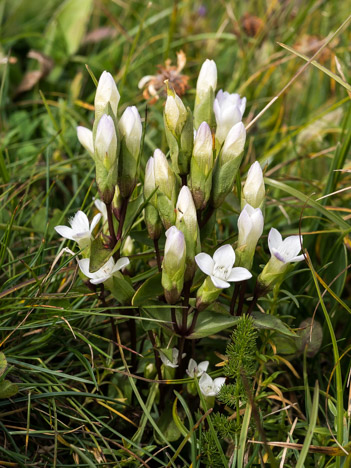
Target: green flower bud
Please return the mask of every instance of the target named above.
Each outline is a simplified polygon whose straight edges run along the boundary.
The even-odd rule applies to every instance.
[[[212,184],[213,158],[213,140],[210,128],[206,122],[203,122],[200,126],[196,134],[191,162],[191,166],[189,186],[192,193],[196,209],[204,209],[210,196]]]
[[[243,149],[245,144],[246,134],[245,128],[242,122],[239,122],[231,128],[227,136],[221,151],[217,159],[213,180],[212,205],[216,208],[220,206],[228,194],[233,188],[235,181],[236,175],[241,163]]]
[[[148,233],[151,239],[158,240],[162,232],[162,226],[159,214],[158,215],[157,205],[156,186],[154,170],[154,158],[150,157],[146,165],[144,183],[144,199],[147,200],[149,199],[144,211],[144,218]]]
[[[156,149],[154,153],[154,168],[155,182],[157,189],[157,208],[164,227],[167,229],[175,224],[175,206],[177,190],[177,183],[175,174],[170,167],[166,158],[160,149]]]
[[[164,112],[164,123],[166,136],[170,151],[173,169],[176,174],[185,175],[189,173],[189,164],[191,156],[193,144],[193,119],[190,109],[186,109],[180,98],[176,94],[176,93],[168,88],[167,91],[168,94]]]
[[[170,305],[176,303],[180,296],[183,288],[186,256],[186,248],[184,234],[174,226],[173,226],[166,231],[166,241],[162,266],[162,285],[164,289],[165,298]]]
[[[139,113],[136,106],[126,108],[118,124],[121,141],[121,146],[118,169],[118,184],[122,198],[128,198],[132,193],[136,183],[136,179],[140,156],[140,148],[142,133],[142,126]]]
[[[195,270],[195,256],[198,252],[200,247],[200,238],[195,205],[190,191],[187,186],[183,186],[179,194],[176,206],[176,227],[184,234],[186,245],[186,264],[187,266],[185,276],[185,281],[189,280],[193,277]]]
[[[117,168],[118,164],[117,139],[114,123],[111,117],[104,114],[100,120],[97,127],[94,145],[95,147],[95,153],[94,157],[96,166],[96,181],[104,203],[108,204],[112,201],[117,181]]]

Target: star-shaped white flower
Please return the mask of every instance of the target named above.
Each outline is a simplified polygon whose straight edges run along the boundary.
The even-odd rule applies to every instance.
[[[129,259],[126,257],[122,257],[115,262],[112,256],[100,269],[93,273],[89,271],[90,265],[90,259],[86,258],[78,260],[79,267],[83,274],[89,278],[91,283],[96,285],[104,282],[113,276],[117,272],[126,266],[130,263]]]
[[[203,395],[208,397],[212,396],[216,396],[219,392],[221,388],[224,384],[226,379],[224,377],[220,377],[213,380],[207,373],[203,373],[199,381],[199,386],[201,391]]]
[[[78,211],[75,216],[69,219],[69,223],[71,227],[60,225],[55,227],[56,232],[64,238],[78,242],[79,246],[83,248],[89,245],[93,231],[99,221],[101,217],[100,213],[95,216],[92,221],[90,226],[87,215],[83,211]]]
[[[195,360],[191,358],[189,361],[188,368],[186,372],[191,378],[203,376],[202,375],[205,371],[206,373],[209,363],[209,361],[204,361],[197,364]]]
[[[235,252],[231,245],[227,244],[217,249],[214,254],[212,259],[210,255],[205,253],[201,253],[195,256],[195,260],[199,268],[206,274],[210,276],[215,287],[222,289],[230,287],[229,282],[237,282],[246,280],[252,277],[251,273],[245,268],[239,267],[233,268],[235,261]]]
[[[277,229],[273,228],[269,231],[268,240],[268,244],[271,255],[275,257],[280,261],[284,263],[289,263],[296,262],[304,260],[304,255],[298,255],[301,250],[302,240],[302,236],[296,235],[287,237],[283,242],[282,236]]]
[[[160,357],[162,361],[163,364],[167,367],[176,368],[178,367],[179,351],[177,348],[173,348],[172,351],[172,361],[169,360],[166,355],[161,352],[160,353]],[[182,357],[183,359],[186,355],[186,353],[184,353],[183,352]]]

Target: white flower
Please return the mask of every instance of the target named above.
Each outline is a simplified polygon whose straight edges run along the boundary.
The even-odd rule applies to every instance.
[[[246,105],[246,97],[240,98],[240,95],[236,93],[230,94],[221,90],[219,90],[215,99],[213,107],[216,119],[217,126],[216,133],[216,137],[220,144],[224,141],[230,129],[236,124],[242,120]]]
[[[115,127],[113,120],[110,116],[104,114],[101,118],[98,124],[96,132],[95,143],[96,155],[106,168],[108,170],[115,164],[117,157],[117,139]]]
[[[213,160],[212,135],[211,130],[209,126],[206,122],[202,122],[197,131],[195,135],[193,151],[193,155],[200,169],[206,177],[213,166]]]
[[[124,137],[126,141],[126,144],[131,154],[137,158],[139,154],[140,149],[140,145],[142,133],[142,128],[141,119],[138,111],[135,106],[131,106],[126,108],[119,121],[118,126],[122,137]]]
[[[262,203],[265,197],[265,189],[263,175],[261,167],[258,161],[252,164],[248,172],[247,178],[243,188],[243,193],[246,203],[250,204],[254,208],[258,208]]]
[[[239,122],[233,126],[228,133],[225,139],[221,153],[221,163],[222,165],[231,160],[235,158],[241,154],[244,148],[246,139],[246,131],[244,126],[242,122]]]
[[[217,70],[216,63],[212,60],[206,59],[201,68],[198,78],[196,87],[196,91],[197,97],[201,99],[205,94],[209,92],[211,87],[215,92],[217,84]]]
[[[177,348],[173,348],[172,351],[172,361],[169,360],[166,355],[161,352],[160,353],[160,357],[164,365],[167,367],[175,368],[178,367],[179,350]],[[182,358],[186,356],[186,353],[182,353]]]
[[[82,126],[78,126],[77,129],[77,135],[78,139],[81,144],[89,153],[92,157],[94,154],[94,150],[93,135],[91,130]]]
[[[122,257],[115,262],[112,256],[100,269],[93,273],[89,272],[90,264],[90,258],[85,258],[78,261],[79,266],[83,274],[89,278],[91,283],[96,285],[104,282],[113,276],[117,272],[126,266],[130,263],[128,258]]]
[[[153,157],[153,162],[155,182],[156,186],[158,186],[161,192],[164,193],[171,200],[173,192],[174,191],[175,179],[174,175],[169,165],[166,157],[160,149],[155,149]],[[152,176],[152,172],[151,171],[152,167],[152,163],[150,161],[150,173],[149,175],[151,183]]]
[[[78,211],[75,216],[69,219],[69,223],[71,227],[60,225],[55,227],[56,232],[64,238],[78,242],[81,248],[85,248],[90,242],[93,230],[101,218],[101,214],[97,214],[93,219],[91,224],[89,227],[89,221],[87,216],[83,211]]]
[[[212,396],[216,396],[219,392],[221,388],[224,384],[226,379],[224,377],[220,377],[213,380],[207,373],[203,373],[199,381],[199,386],[201,391],[203,395],[208,397]]]
[[[176,205],[176,212],[177,224],[181,225],[195,233],[197,229],[197,218],[196,209],[192,195],[188,187],[185,184],[181,189],[179,193]]]
[[[262,234],[264,225],[264,220],[262,212],[259,208],[254,209],[250,204],[246,204],[240,215],[238,219],[238,248],[244,246],[251,247],[255,248],[258,241]]]
[[[239,267],[233,268],[235,261],[235,253],[231,245],[227,244],[217,249],[214,254],[212,259],[210,255],[205,253],[201,253],[195,256],[195,260],[199,268],[206,274],[210,276],[215,287],[222,289],[230,287],[229,282],[237,282],[246,280],[252,277],[251,273],[245,268]]]
[[[102,200],[95,198],[94,200],[94,204],[98,211],[101,213],[103,220],[104,224],[108,219],[107,214],[107,210],[106,205]]]
[[[272,228],[269,233],[268,238],[268,242],[269,248],[271,255],[277,258],[277,259],[285,264],[304,260],[304,255],[298,255],[301,250],[302,240],[302,236],[295,235],[287,237],[283,242],[281,234],[274,228]]]
[[[116,117],[117,113],[117,109],[120,98],[120,95],[114,80],[111,74],[105,71],[104,71],[100,77],[97,88],[94,102],[96,119],[100,118],[102,114],[107,112],[106,106],[110,103],[113,112]]]
[[[204,361],[197,364],[195,360],[191,358],[189,361],[188,368],[186,372],[191,378],[203,376],[202,375],[205,371],[206,373],[209,363],[209,361]]]

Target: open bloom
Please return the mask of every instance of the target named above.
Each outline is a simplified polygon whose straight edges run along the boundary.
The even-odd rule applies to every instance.
[[[96,215],[93,219],[91,224],[89,226],[89,221],[87,215],[83,212],[79,210],[75,215],[75,216],[69,219],[69,223],[71,227],[60,225],[55,227],[56,232],[64,238],[78,242],[79,245],[82,249],[89,245],[91,239],[92,233],[95,227],[99,221],[101,217],[100,213]]]
[[[167,367],[175,368],[178,367],[179,351],[177,348],[173,348],[172,351],[172,361],[169,360],[166,355],[161,352],[160,353],[160,357],[162,361],[163,364]],[[186,353],[184,353],[183,352],[182,357],[185,357]]]
[[[89,271],[90,265],[90,258],[85,258],[78,261],[79,267],[83,274],[89,278],[91,283],[96,285],[104,282],[109,279],[117,272],[126,266],[130,263],[128,257],[122,257],[115,262],[112,256],[100,269],[93,273]]]
[[[242,120],[246,105],[246,97],[240,98],[240,95],[236,93],[230,94],[230,93],[219,90],[214,101],[214,105],[213,107],[216,119],[217,126],[216,133],[216,137],[220,144],[224,141],[230,129],[236,124]]]
[[[229,282],[235,282],[247,280],[252,277],[251,273],[245,268],[239,267],[233,268],[235,260],[235,252],[231,245],[225,244],[215,251],[212,259],[210,255],[203,253],[196,255],[195,260],[199,268],[206,274],[210,276],[215,287],[222,289],[230,287]]]
[[[284,264],[289,263],[301,261],[304,259],[304,254],[298,255],[301,250],[302,240],[302,235],[301,237],[297,235],[287,237],[284,242],[281,235],[277,229],[273,228],[269,231],[268,240],[268,244],[271,255],[275,257]]]
[[[216,396],[225,382],[225,378],[224,377],[220,377],[213,380],[207,373],[203,373],[199,381],[199,386],[201,391],[204,396],[208,397],[212,396]]]
[[[186,372],[189,376],[193,378],[202,376],[207,370],[209,363],[209,361],[204,361],[197,364],[195,360],[191,358],[189,361],[188,368]]]

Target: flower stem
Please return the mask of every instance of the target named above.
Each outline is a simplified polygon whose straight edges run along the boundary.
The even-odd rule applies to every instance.
[[[117,241],[119,241],[122,237],[122,232],[124,223],[126,216],[127,209],[128,205],[129,197],[127,198],[123,198],[122,201],[121,208],[118,215],[118,220],[119,222],[117,234]]]
[[[160,272],[162,271],[161,262],[160,249],[159,251],[158,239],[154,239],[153,241],[156,254],[156,258],[157,262],[158,270]]]
[[[241,282],[237,282],[239,283],[236,283],[234,288],[232,297],[230,305],[230,313],[233,317],[234,313],[234,310],[236,302],[240,288],[241,284]]]
[[[153,347],[154,356],[155,358],[155,363],[157,371],[158,379],[161,380],[162,380],[161,362],[160,357],[157,351],[156,339],[152,330],[148,330],[148,335]]]
[[[238,307],[236,315],[237,315],[241,316],[242,314],[243,307],[245,298],[245,294],[247,285],[247,281],[246,280],[242,282],[240,286],[240,291]]]
[[[112,203],[108,203],[110,204],[106,204],[107,216],[108,220],[108,224],[110,236],[110,248],[112,251],[117,242],[117,240],[113,222],[113,218]]]

